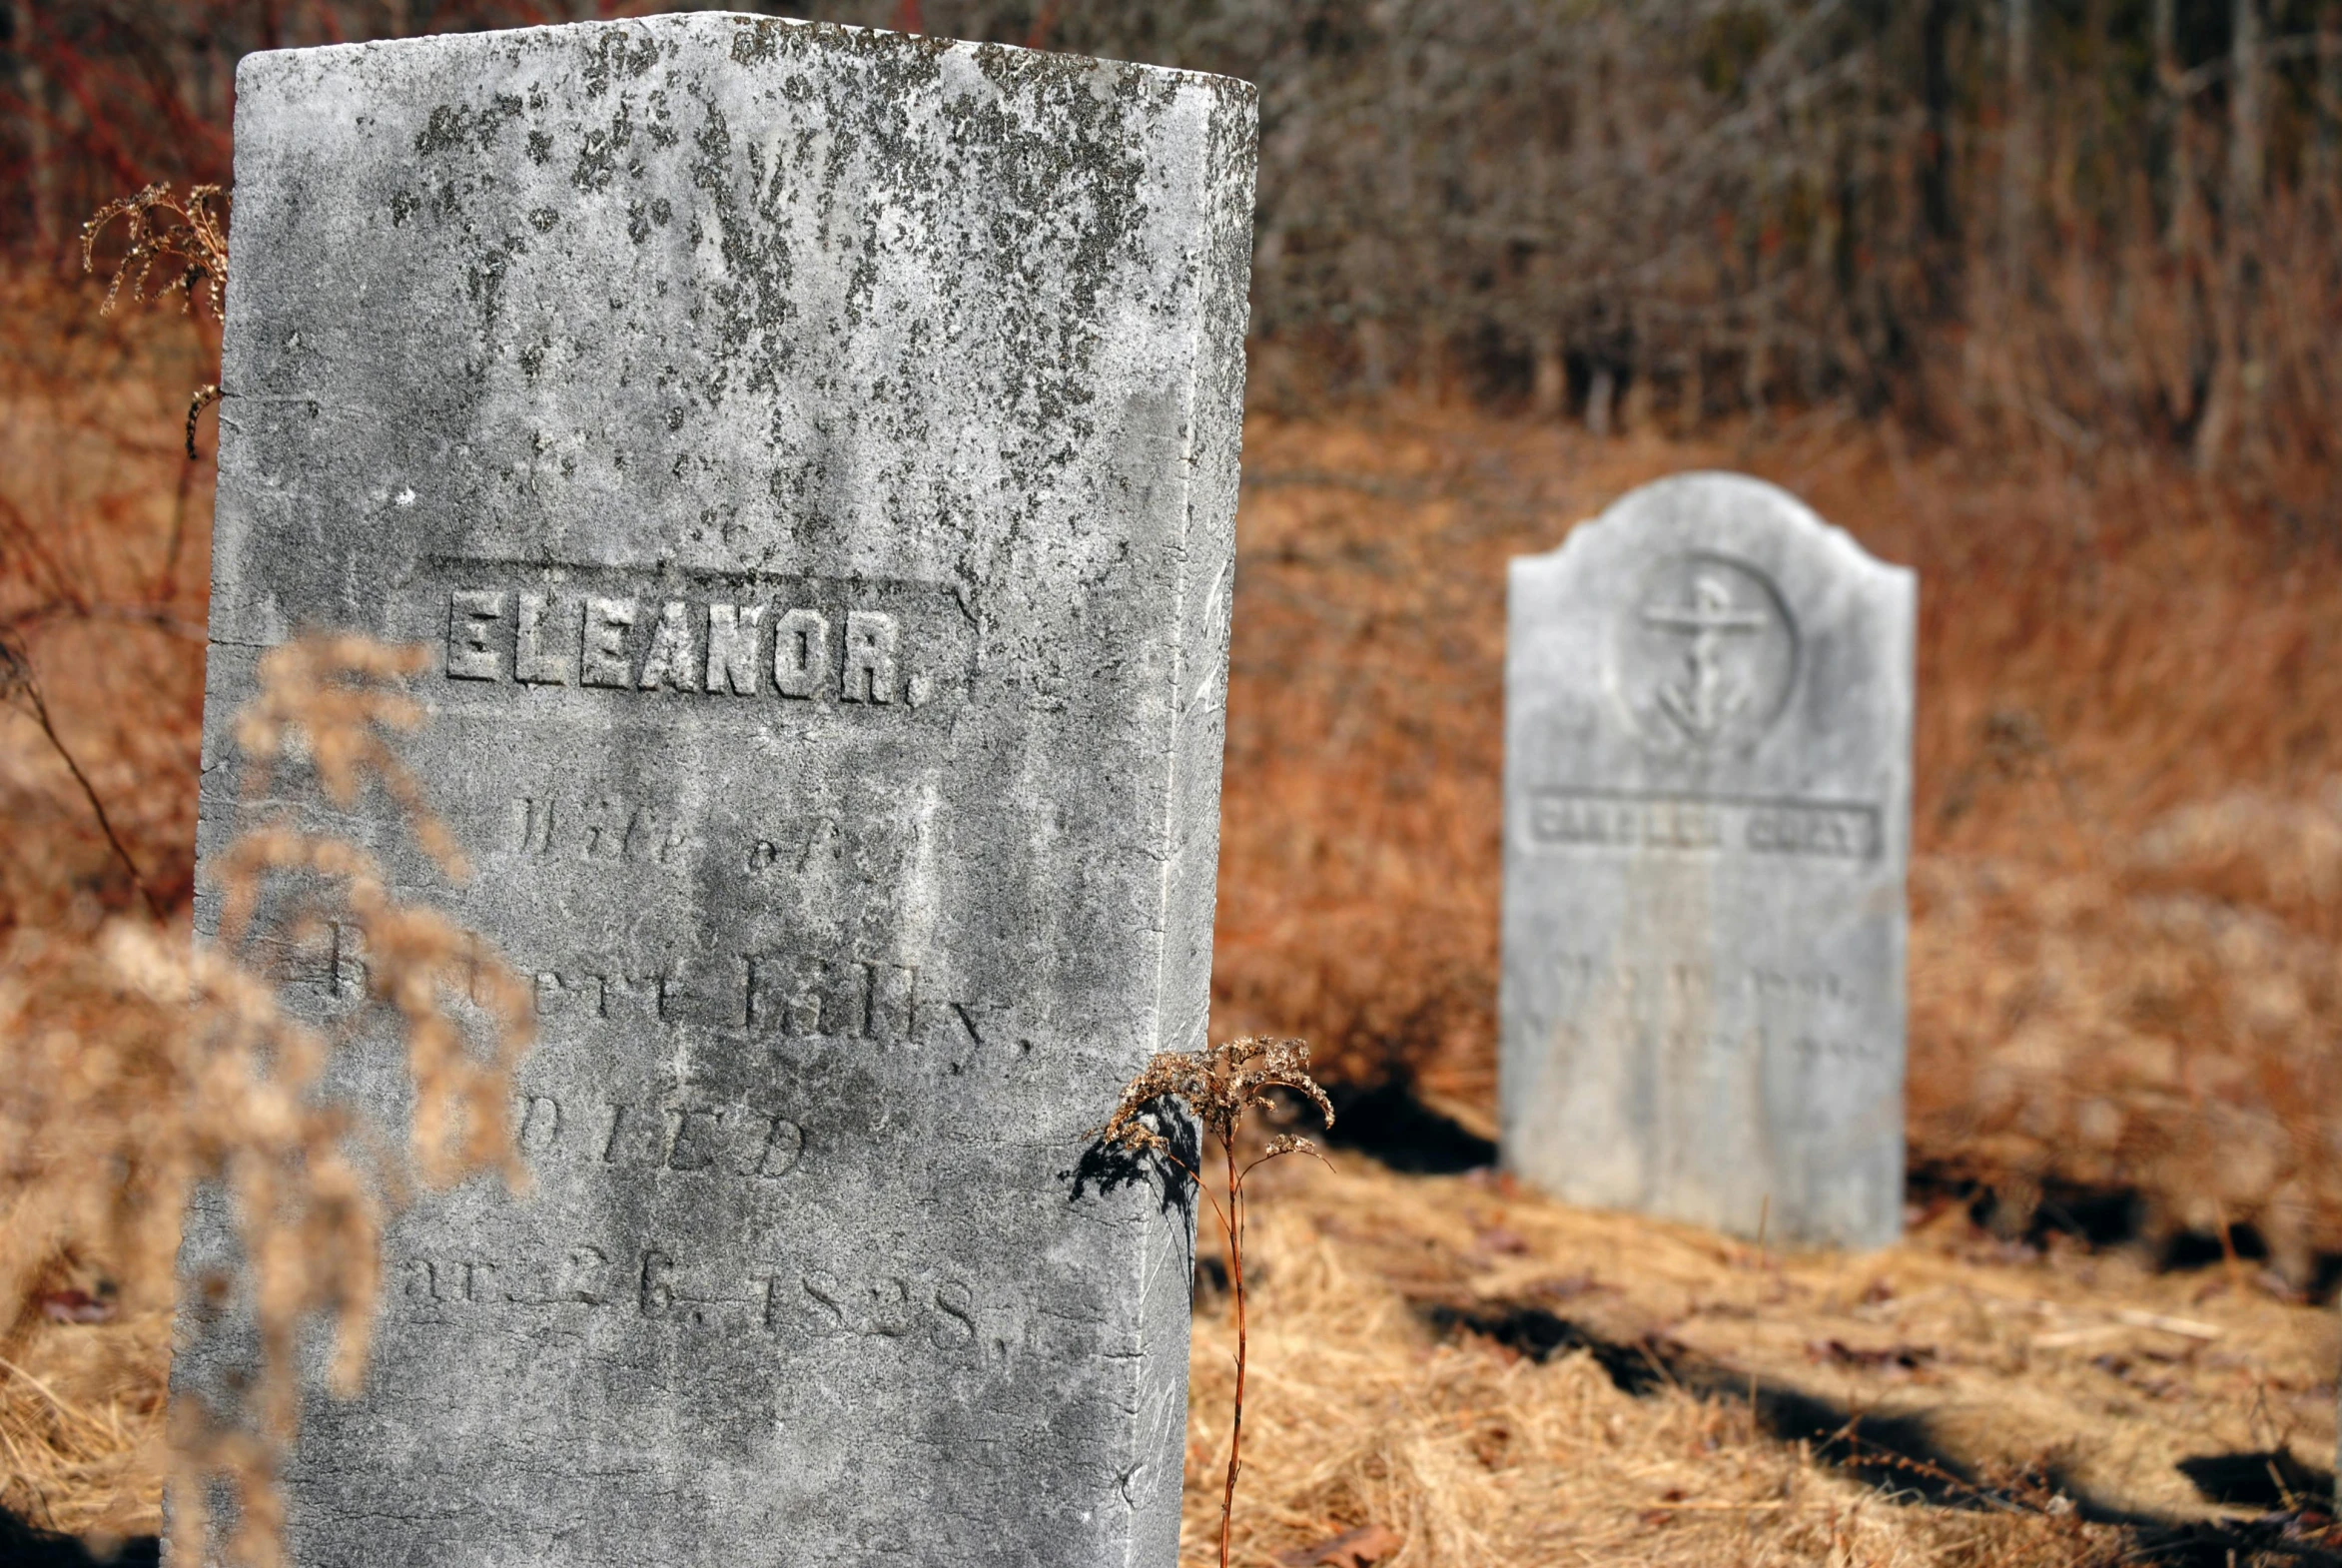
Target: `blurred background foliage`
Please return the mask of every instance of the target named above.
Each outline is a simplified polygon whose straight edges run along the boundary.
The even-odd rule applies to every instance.
[[[2342,307],[2342,0],[785,0],[790,13],[1225,72],[1260,84],[1263,129],[1253,321],[1256,398],[1281,404],[1428,385],[1609,429],[1842,401],[1940,437],[2052,442],[2086,458],[2110,442],[2182,448],[2199,468],[2249,477],[2291,456],[2327,457],[2341,423],[2332,341]],[[624,15],[639,7],[502,0],[10,0],[0,119],[0,227],[20,250],[62,259],[83,213],[156,177],[227,183],[235,59],[250,49]]]

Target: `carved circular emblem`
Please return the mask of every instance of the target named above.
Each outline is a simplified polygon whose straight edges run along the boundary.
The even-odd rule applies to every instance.
[[[1710,554],[1688,554],[1662,559],[1651,568],[1617,620],[1612,646],[1612,687],[1640,732],[1652,743],[1670,750],[1744,749],[1762,736],[1780,715],[1791,691],[1797,660],[1797,635],[1779,594],[1764,574],[1741,562]]]

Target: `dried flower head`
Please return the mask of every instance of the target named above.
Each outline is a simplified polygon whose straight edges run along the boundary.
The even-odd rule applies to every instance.
[[[261,662],[261,691],[238,727],[250,754],[246,831],[207,863],[222,892],[219,944],[129,918],[108,925],[95,951],[25,935],[0,945],[0,1364],[12,1353],[6,1337],[66,1257],[101,1259],[126,1309],[155,1313],[172,1299],[180,1216],[198,1183],[213,1183],[228,1197],[240,1261],[218,1299],[241,1301],[257,1338],[249,1374],[210,1395],[185,1389],[170,1401],[172,1519],[179,1557],[271,1568],[282,1561],[280,1475],[299,1415],[301,1349],[314,1324],[333,1329],[332,1384],[347,1393],[362,1381],[381,1284],[383,1227],[413,1184],[446,1185],[477,1172],[525,1181],[508,1118],[514,1069],[533,1034],[530,988],[477,936],[424,904],[404,902],[368,849],[298,825],[298,796],[354,807],[380,778],[420,840],[447,865],[454,847],[390,745],[423,713],[396,685],[422,656],[349,637],[309,637],[271,651]],[[399,1038],[413,1095],[405,1152],[328,1086],[337,1052]],[[345,954],[360,960],[357,1002],[330,1029],[303,1022],[281,1004],[276,977],[288,966],[324,961],[341,977]],[[236,1528],[214,1557],[201,1546],[210,1501],[231,1499]],[[278,798],[270,772],[298,761],[302,787]],[[27,701],[40,699],[28,672],[17,671]]]
[[[214,320],[224,322],[228,251],[225,217],[214,208],[223,195],[220,186],[194,186],[182,202],[164,181],[107,204],[83,224],[82,251],[85,273],[98,271],[95,248],[100,236],[119,219],[126,223],[126,248],[111,270],[101,314],[111,314],[127,281],[133,300],[162,299],[174,292],[182,293],[182,314],[190,314],[199,290],[209,303]],[[226,395],[219,384],[205,384],[192,393],[185,417],[185,449],[190,463],[197,459],[196,426],[202,410]]]
[[[1309,1047],[1304,1040],[1246,1036],[1200,1052],[1159,1052],[1125,1090],[1112,1116],[1095,1136],[1100,1144],[1136,1155],[1168,1153],[1168,1146],[1154,1119],[1163,1101],[1177,1100],[1222,1143],[1229,1141],[1246,1114],[1267,1104],[1269,1091],[1280,1088],[1299,1094],[1317,1109],[1329,1129],[1335,1120],[1329,1099],[1308,1073]],[[1292,1134],[1273,1139],[1262,1159],[1293,1152],[1317,1153],[1313,1144]]]
[[[160,182],[101,207],[82,227],[82,250],[85,272],[97,272],[95,247],[99,237],[119,219],[126,225],[126,249],[112,270],[103,312],[111,312],[127,282],[133,300],[161,299],[176,291],[183,294],[182,311],[190,310],[200,290],[217,318],[224,318],[224,288],[229,262],[225,215],[216,209],[223,193],[217,185],[191,187],[184,200],[175,196],[168,182]]]

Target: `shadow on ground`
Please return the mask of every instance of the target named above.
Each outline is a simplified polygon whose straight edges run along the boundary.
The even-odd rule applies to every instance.
[[[1391,1170],[1406,1175],[1456,1175],[1497,1164],[1498,1146],[1426,1106],[1404,1082],[1393,1080],[1367,1089],[1338,1083],[1325,1086],[1336,1113],[1334,1124],[1323,1136],[1328,1145],[1365,1154]]]
[[[40,1530],[0,1508],[0,1563],[12,1568],[152,1568],[160,1562],[159,1543],[155,1537],[136,1537],[121,1543],[112,1555],[98,1557],[78,1538]]]
[[[2160,1568],[2233,1568],[2242,1563],[2342,1568],[2342,1528],[2333,1517],[2334,1477],[2282,1453],[2203,1455],[2182,1462],[2180,1469],[2209,1501],[2267,1510],[2260,1518],[2217,1522],[2179,1520],[2108,1506],[2055,1470],[1981,1477],[1934,1440],[1925,1416],[1861,1413],[1813,1394],[1740,1371],[1665,1338],[1611,1339],[1537,1304],[1496,1300],[1461,1302],[1418,1298],[1410,1304],[1434,1330],[1484,1339],[1539,1362],[1580,1350],[1590,1355],[1621,1391],[1640,1398],[1672,1386],[1704,1398],[1752,1402],[1760,1425],[1779,1441],[1808,1443],[1815,1457],[1879,1489],[1891,1501],[1953,1508],[2044,1512],[2069,1508],[2087,1520],[2127,1527],[2136,1540],[2123,1561]]]

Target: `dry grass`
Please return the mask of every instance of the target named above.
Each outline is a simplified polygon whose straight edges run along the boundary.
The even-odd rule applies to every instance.
[[[2289,1451],[2310,1468],[2332,1451],[2331,1313],[2279,1300],[2227,1272],[2156,1276],[2126,1258],[2019,1255],[1949,1217],[1895,1250],[1857,1258],[1784,1255],[1629,1216],[1592,1214],[1472,1178],[1408,1178],[1338,1154],[1335,1170],[1282,1168],[1252,1219],[1254,1302],[1244,1490],[1236,1518],[1236,1562],[1250,1565],[1373,1524],[1404,1541],[1389,1568],[1544,1568],[1548,1565],[2004,1565],[2015,1568],[2112,1564],[2140,1547],[2136,1531],[2084,1521],[2098,1509],[2198,1520],[2219,1517],[2173,1467],[2187,1457]],[[134,1450],[161,1396],[162,1316],[87,1326],[49,1325],[22,1352],[61,1400],[10,1404],[3,1423],[20,1484],[42,1488],[60,1525],[153,1529],[160,1477]],[[1225,1295],[1200,1300],[1192,1359],[1185,1559],[1212,1561],[1235,1332]],[[1903,1434],[1915,1423],[1936,1465],[1967,1479],[1934,1503],[1896,1497],[1936,1478],[1888,1460],[1853,1471],[1752,1413],[1737,1389],[1753,1374],[1769,1416],[1782,1389]],[[1648,1351],[1678,1378],[1630,1395],[1594,1351],[1569,1350],[1539,1364],[1489,1335],[1436,1328],[1427,1308],[1545,1309],[1628,1357]]]
[[[167,1457],[162,1443],[171,1332],[171,1308],[161,1306],[121,1313],[112,1321],[87,1326],[39,1319],[19,1330],[0,1390],[0,1450],[7,1467],[0,1504],[40,1528],[103,1541],[158,1533]],[[81,1273],[82,1284],[98,1284],[96,1272]]]
[[[2157,1535],[2086,1520],[2117,1510],[2184,1522],[2240,1513],[2210,1507],[2173,1466],[2185,1457],[2283,1451],[2320,1468],[2333,1449],[2331,1314],[2281,1301],[2226,1276],[2149,1275],[2127,1260],[2066,1255],[2011,1261],[1953,1215],[1891,1251],[1864,1256],[1778,1255],[1687,1228],[1573,1209],[1487,1180],[1398,1176],[1351,1156],[1333,1169],[1281,1167],[1247,1246],[1256,1276],[1245,1488],[1236,1559],[1251,1564],[1373,1524],[1404,1539],[1390,1568],[1460,1565],[2080,1564],[2138,1561]],[[1223,1444],[1231,1323],[1223,1297],[1200,1306],[1192,1367],[1187,1562],[1198,1563]],[[1542,1309],[1596,1345],[1539,1361],[1486,1334],[1435,1328],[1440,1308],[1486,1321]],[[2202,1561],[2257,1562],[2251,1529],[2237,1522]],[[1646,1392],[1625,1393],[1613,1368],[1649,1365]],[[1859,1415],[1855,1439],[1830,1463],[1828,1435]]]

